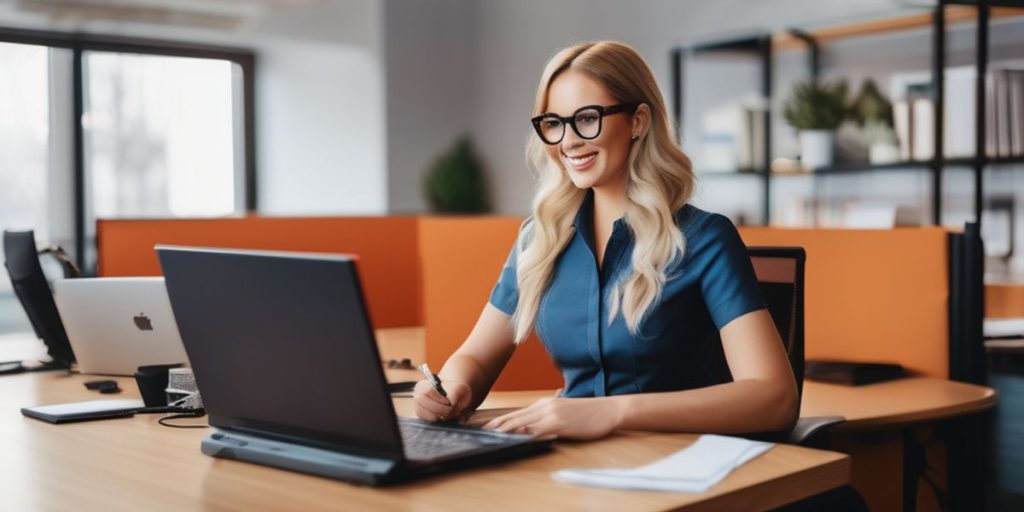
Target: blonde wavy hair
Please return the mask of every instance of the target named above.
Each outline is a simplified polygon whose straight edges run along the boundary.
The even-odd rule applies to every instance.
[[[684,256],[685,242],[676,224],[675,214],[692,196],[695,179],[689,159],[676,144],[673,128],[669,122],[663,99],[649,66],[634,49],[621,43],[605,41],[578,44],[559,51],[547,64],[539,84],[533,111],[534,116],[546,113],[548,90],[554,79],[567,70],[578,72],[597,82],[618,102],[644,102],[650,109],[650,124],[632,145],[626,162],[628,206],[623,218],[636,238],[632,258],[632,273],[620,279],[613,285],[608,319],[609,325],[620,311],[631,333],[638,335],[643,318],[661,295],[669,267]],[[572,183],[558,158],[552,156],[536,135],[531,133],[527,145],[527,163],[538,176],[538,183],[532,206],[532,215],[523,223],[516,251],[517,284],[519,292],[517,306],[512,320],[517,343],[525,339],[533,328],[542,296],[550,283],[557,258],[573,236],[573,221],[587,193]]]

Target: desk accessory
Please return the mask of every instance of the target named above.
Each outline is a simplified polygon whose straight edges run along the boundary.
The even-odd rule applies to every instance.
[[[190,368],[173,368],[169,370],[167,387],[165,387],[167,406],[183,408],[193,410],[202,409],[203,405],[201,397],[198,390],[194,376]]]
[[[147,407],[153,407],[166,406],[168,403],[165,389],[168,387],[169,371],[172,369],[181,367],[182,363],[175,363],[173,364],[164,364],[140,366],[134,375],[141,395]]]
[[[131,417],[140,409],[144,407],[144,403],[140,400],[94,400],[81,402],[45,405],[20,409],[22,414],[29,417],[56,424],[127,417]]]
[[[87,381],[84,385],[87,389],[97,391],[103,394],[109,394],[120,393],[121,391],[116,380],[97,380],[95,381]]]
[[[814,380],[838,384],[855,385],[862,385],[896,379],[907,375],[900,364],[823,360],[807,360],[805,368],[805,377]]]

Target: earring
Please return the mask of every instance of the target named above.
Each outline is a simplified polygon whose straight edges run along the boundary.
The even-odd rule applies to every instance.
[[[631,138],[632,141],[634,141],[638,140],[639,136],[637,135],[633,135]]]

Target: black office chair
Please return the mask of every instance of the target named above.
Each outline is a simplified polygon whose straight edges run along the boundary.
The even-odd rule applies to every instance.
[[[804,274],[806,254],[802,247],[747,247],[768,310],[779,332],[787,353],[798,391],[798,409],[802,396],[804,365]],[[820,448],[825,448],[827,444],[827,433],[829,428],[845,421],[842,416],[799,418],[794,428],[789,432],[753,436],[797,445]],[[843,511],[868,511],[862,496],[850,486],[846,485],[783,507],[778,511],[795,512],[824,510]]]
[[[64,277],[78,277],[79,271],[60,248],[52,247],[38,251],[32,231],[3,231],[4,261],[13,289],[29,320],[37,337],[43,341],[47,347],[51,361],[24,364],[20,361],[0,362],[0,374],[9,374],[27,371],[42,371],[69,368],[75,358],[53,298],[52,292],[40,261],[40,257],[55,258],[63,270]]]
[[[778,330],[787,353],[798,391],[798,409],[802,398],[804,363],[804,274],[806,254],[802,247],[747,247],[768,310]],[[844,422],[844,417],[801,417],[791,432],[772,435],[758,436],[774,440],[803,446],[824,447],[827,440],[826,434],[829,427]]]

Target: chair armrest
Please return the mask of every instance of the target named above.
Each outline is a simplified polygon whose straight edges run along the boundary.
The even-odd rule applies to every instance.
[[[800,417],[790,433],[787,442],[790,444],[805,446],[819,446],[824,435],[828,429],[835,425],[845,422],[845,418],[841,416],[822,416],[818,417]]]

